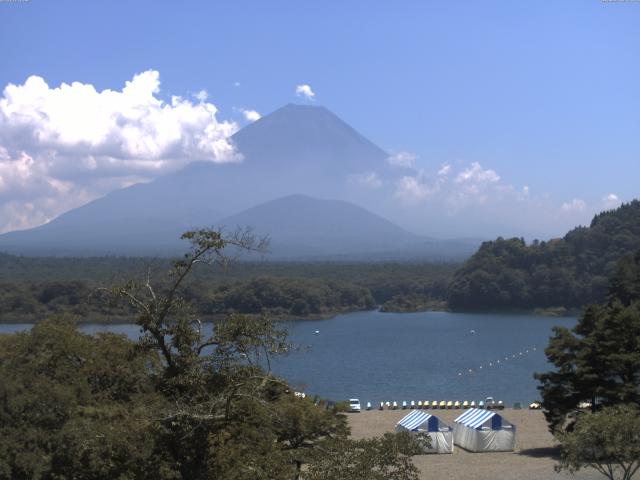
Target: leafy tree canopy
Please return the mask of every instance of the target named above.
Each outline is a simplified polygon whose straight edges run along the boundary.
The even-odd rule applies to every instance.
[[[597,413],[583,415],[577,420],[574,431],[565,433],[559,436],[562,443],[560,461],[557,470],[567,470],[572,473],[587,467],[593,468],[611,480],[630,480],[640,468],[640,412],[635,404],[623,406],[608,407]]]

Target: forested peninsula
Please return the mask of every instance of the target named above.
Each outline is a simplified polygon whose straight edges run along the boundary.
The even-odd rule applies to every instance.
[[[456,273],[449,287],[448,305],[451,309],[461,311],[511,310],[519,309],[526,310],[555,308],[578,309],[590,303],[601,303],[606,297],[608,280],[614,272],[618,261],[624,256],[635,252],[640,246],[640,201],[635,200],[616,209],[597,214],[588,227],[581,226],[570,231],[563,238],[546,241],[534,241],[529,245],[521,238],[503,239],[483,243],[480,248]]]

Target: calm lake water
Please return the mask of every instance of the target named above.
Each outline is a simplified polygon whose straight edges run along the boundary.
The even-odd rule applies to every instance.
[[[539,398],[533,373],[547,370],[549,366],[543,353],[554,325],[570,327],[576,323],[576,318],[551,318],[526,315],[492,314],[465,314],[440,312],[404,313],[358,312],[338,316],[328,320],[287,322],[292,342],[308,347],[273,362],[274,371],[311,395],[317,394],[330,399],[358,398],[363,402],[426,400],[480,400],[490,395],[510,405],[515,402],[530,402]],[[91,325],[81,327],[88,333],[106,330],[137,337],[139,331],[136,325]],[[0,325],[0,332],[10,332],[25,329],[27,325]]]

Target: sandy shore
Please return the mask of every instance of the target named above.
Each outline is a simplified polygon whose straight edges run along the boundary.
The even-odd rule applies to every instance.
[[[470,453],[456,446],[453,454],[436,454],[414,456],[414,462],[421,472],[421,479],[466,479],[483,480],[509,479],[517,480],[574,479],[587,480],[604,478],[594,470],[584,470],[574,476],[563,473],[559,474],[554,471],[556,449],[553,437],[548,431],[542,411],[519,410],[505,409],[500,413],[517,428],[516,451],[512,452],[482,453]],[[382,411],[372,410],[348,415],[353,437],[357,439],[379,436],[386,432],[394,431],[395,425],[408,411]],[[452,425],[454,418],[461,414],[461,410],[434,410],[430,412],[436,415],[443,421]]]

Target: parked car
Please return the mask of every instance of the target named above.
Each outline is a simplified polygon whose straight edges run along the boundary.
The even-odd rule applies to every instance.
[[[350,399],[349,402],[349,411],[352,412],[360,412],[361,410],[360,400],[358,399]]]

